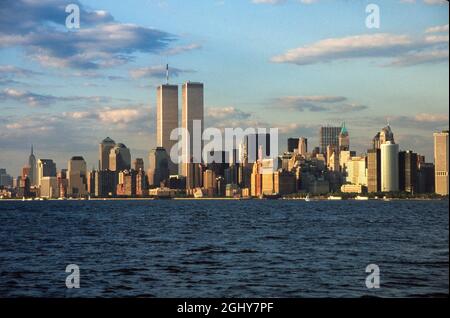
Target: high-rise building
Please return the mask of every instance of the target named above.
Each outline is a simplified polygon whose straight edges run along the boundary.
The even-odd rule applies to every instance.
[[[387,141],[387,142],[381,145],[381,192],[395,192],[399,191],[399,145],[395,144],[391,141]]]
[[[371,193],[381,192],[381,149],[369,149],[367,156],[367,180],[368,192]]]
[[[42,178],[47,177],[56,177],[56,164],[50,159],[39,159],[37,165],[37,171],[38,169],[37,178],[37,186],[40,186]]]
[[[170,153],[173,147],[178,142],[175,140],[171,140],[170,137],[172,131],[179,127],[178,122],[178,85],[160,85],[157,89],[157,126],[156,132],[157,142],[157,146],[165,149],[170,159]],[[170,174],[178,174],[178,164],[169,159],[169,168]]]
[[[182,87],[182,128],[189,133],[189,138],[185,138],[182,145],[184,154],[182,161],[183,162],[181,172],[182,175],[187,177],[190,163],[202,163],[202,153],[203,147],[202,136],[204,128],[204,85],[201,83],[186,82]],[[199,131],[194,131],[194,121],[199,121]],[[194,151],[194,139],[199,148],[196,153]]]
[[[343,127],[333,127],[328,126],[324,127],[320,127],[320,149],[321,153],[325,154],[327,149],[327,146],[333,146],[338,147],[339,145],[339,136],[341,132],[342,128]]]
[[[449,195],[449,131],[442,131],[444,132],[434,134],[434,150],[435,172],[435,190],[437,194],[444,195]]]
[[[306,157],[306,155],[308,151],[308,139],[305,137],[300,137],[299,139],[298,152],[301,156]]]
[[[116,195],[116,186],[118,179],[118,173],[108,170],[104,170],[102,171],[97,171],[95,175],[95,196],[102,198],[114,196]]]
[[[350,149],[350,139],[348,131],[347,131],[345,123],[343,123],[341,130],[341,131],[338,138],[339,142],[339,150],[342,151],[349,151]]]
[[[216,176],[213,170],[208,169],[203,172],[203,178],[204,188],[206,191],[209,197],[211,197],[215,195],[216,194],[217,184]]]
[[[417,175],[418,161],[417,154],[409,150],[410,151],[401,151],[399,154],[399,190],[404,192],[415,193],[417,190]]]
[[[29,174],[28,176],[30,181],[30,185],[33,186],[37,184],[37,164],[36,159],[34,154],[33,145],[31,147],[31,152],[28,161],[28,165],[30,168]]]
[[[347,167],[347,182],[351,184],[367,186],[366,162],[366,158],[361,156],[359,157],[353,157],[348,161],[346,165]]]
[[[141,158],[136,158],[133,162],[133,169],[138,172],[142,170],[143,172],[144,170],[144,160]]]
[[[115,142],[111,138],[107,137],[99,144],[99,170],[101,171],[106,170],[110,170],[110,155],[111,149],[112,149],[116,146]]]
[[[79,156],[74,156],[69,160],[68,165],[68,170],[67,174],[68,184],[67,194],[71,197],[79,197],[83,196],[87,194],[87,172],[86,163],[83,157]]]
[[[6,169],[0,169],[0,186],[2,186],[9,187],[13,185],[13,179],[8,173],[7,175]]]
[[[242,142],[246,150],[247,155],[248,159],[248,163],[253,163],[260,159],[268,159],[271,155],[271,137],[270,133],[259,133],[255,134],[249,134],[244,137]]]
[[[391,125],[388,125],[385,127],[379,132],[377,134],[373,139],[373,149],[381,149],[381,145],[382,145],[389,141],[393,143],[394,144],[395,143],[394,136],[394,135],[390,126]]]
[[[45,177],[40,178],[40,184],[39,189],[40,197],[43,198],[54,199],[59,197],[59,190],[57,178],[56,176],[52,176],[52,177],[47,176]]]
[[[435,193],[435,168],[434,163],[428,163],[422,162],[424,163],[419,163],[417,181],[417,192],[420,193]]]
[[[288,147],[287,151],[292,153],[293,152],[297,149],[298,151],[300,138],[288,138]]]
[[[165,149],[161,147],[156,147],[158,148],[152,150],[149,155],[149,161],[148,180],[150,187],[160,187],[162,182],[168,182],[169,178],[169,163],[168,163],[170,159]]]
[[[130,170],[131,168],[131,154],[129,148],[127,148],[124,144],[120,143],[110,150],[109,161],[109,170],[118,172],[121,171],[126,170]]]

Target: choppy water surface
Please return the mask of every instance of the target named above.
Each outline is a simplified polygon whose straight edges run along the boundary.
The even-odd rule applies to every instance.
[[[36,297],[118,297],[129,296],[152,297],[359,297],[368,295],[385,297],[432,296],[449,295],[449,280],[448,201],[339,202],[255,201],[98,201],[0,202],[0,296],[7,297],[29,296]],[[368,291],[365,284],[367,264],[377,264],[381,271],[381,289]],[[81,288],[68,290],[65,285],[67,264],[78,264],[81,272]]]

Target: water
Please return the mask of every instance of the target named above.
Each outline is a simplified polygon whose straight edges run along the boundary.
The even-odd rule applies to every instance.
[[[98,201],[0,202],[0,296],[7,297],[137,297],[349,297],[378,296],[382,297],[443,296],[449,293],[448,201],[337,202],[269,201]],[[381,289],[367,290],[365,267],[373,263],[381,268]],[[81,274],[81,289],[67,289],[65,285],[67,264],[78,264]]]

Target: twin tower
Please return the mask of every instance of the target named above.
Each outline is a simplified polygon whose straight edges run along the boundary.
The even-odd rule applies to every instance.
[[[157,88],[157,125],[156,127],[157,147],[164,148],[169,156],[172,148],[178,141],[170,139],[172,131],[180,127],[179,122],[179,98],[178,85],[172,85],[167,84],[161,85]],[[190,141],[185,140],[182,146],[184,150],[190,149],[188,153],[193,154],[193,120],[200,120],[202,124],[202,133],[204,129],[204,87],[203,83],[187,82],[182,85],[182,96],[181,127],[189,132]],[[183,164],[180,171],[178,171],[178,164],[169,159],[169,170],[170,174],[180,174],[187,177],[188,171],[188,167]]]

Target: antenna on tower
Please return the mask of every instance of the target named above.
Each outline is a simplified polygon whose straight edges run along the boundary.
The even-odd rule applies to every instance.
[[[166,64],[166,82],[168,86],[169,83],[169,64]]]

